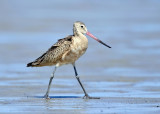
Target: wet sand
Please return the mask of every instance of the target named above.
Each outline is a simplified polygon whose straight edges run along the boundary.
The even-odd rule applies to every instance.
[[[2,1],[1,2],[0,12],[2,16],[0,19],[0,71],[0,113],[4,114],[13,113],[21,113],[25,114],[32,113],[55,113],[64,114],[62,113],[85,114],[128,113],[130,114],[135,113],[156,114],[160,113],[160,69],[159,71],[160,63],[159,59],[160,55],[160,25],[160,17],[159,13],[160,9],[160,2],[157,0],[152,0],[142,1],[136,0],[131,2],[126,0],[122,1],[83,1],[78,1],[64,2],[56,1],[52,2],[48,0],[44,2],[34,1],[22,1],[18,0],[10,2]],[[95,99],[87,100],[82,98],[84,94],[77,81],[74,75],[74,71],[71,65],[68,65],[58,68],[53,81],[50,93],[51,98],[49,101],[42,98],[46,91],[50,75],[54,67],[30,68],[25,67],[27,63],[34,60],[44,52],[60,38],[62,38],[72,33],[72,22],[80,20],[86,23],[89,31],[112,47],[111,49],[106,48],[90,38],[89,38],[89,47],[85,55],[82,56],[76,63],[79,76],[86,89],[90,96],[101,97],[101,99]],[[67,4],[71,5],[72,7],[65,5]]]
[[[159,88],[156,89],[153,85],[146,85],[143,83],[147,82],[143,79],[136,78],[127,80],[126,78],[122,79],[118,81],[114,81],[114,80],[122,77],[116,77],[113,79],[109,76],[107,80],[101,76],[101,80],[106,80],[102,81],[92,78],[94,79],[87,79],[83,77],[81,78],[84,85],[90,95],[93,96],[102,97],[99,99],[82,99],[83,93],[80,87],[74,78],[70,76],[66,77],[60,76],[56,78],[53,82],[50,94],[51,98],[50,100],[46,100],[42,98],[47,88],[48,81],[47,77],[43,77],[31,76],[25,77],[21,76],[18,78],[1,78],[1,82],[0,90],[1,88],[0,101],[1,113],[57,113],[61,114],[66,113],[85,113],[89,114],[96,113],[105,113],[103,114],[110,113],[160,113],[160,109]]]

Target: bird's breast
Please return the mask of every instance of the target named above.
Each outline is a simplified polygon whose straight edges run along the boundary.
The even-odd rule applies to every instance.
[[[79,56],[79,57],[84,54],[84,53],[88,47],[88,40],[85,36],[83,37],[75,37],[73,40],[73,44],[71,46],[71,52]]]
[[[70,51],[68,51],[68,53],[64,56],[64,60],[70,62],[68,63],[72,63],[75,62],[78,58],[84,54],[88,47],[88,40],[85,36],[83,37],[73,37],[73,39],[72,43],[70,47]]]

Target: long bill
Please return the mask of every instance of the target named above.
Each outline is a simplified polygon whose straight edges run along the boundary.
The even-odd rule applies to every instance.
[[[89,32],[88,33],[88,30],[86,34],[94,39],[105,46],[109,48],[111,48],[111,47],[100,40],[93,35]]]

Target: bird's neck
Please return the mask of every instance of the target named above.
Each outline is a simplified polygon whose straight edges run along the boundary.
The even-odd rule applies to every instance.
[[[80,37],[86,36],[85,35],[77,30],[73,30],[73,36]]]
[[[85,35],[79,32],[76,32],[76,34],[75,32],[73,36],[81,38],[82,37],[87,37]]]
[[[73,30],[73,35],[76,36],[83,36],[85,35],[80,32],[79,31],[74,25]]]

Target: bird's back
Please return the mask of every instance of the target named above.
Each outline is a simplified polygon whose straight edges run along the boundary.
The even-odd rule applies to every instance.
[[[38,67],[45,66],[49,66],[57,64],[58,61],[61,61],[62,56],[70,50],[70,48],[72,41],[72,35],[68,36],[68,37],[58,40],[59,41],[52,46],[51,45],[51,49],[50,47],[47,52],[46,52],[41,56],[34,61],[32,62],[27,64],[27,67]]]

